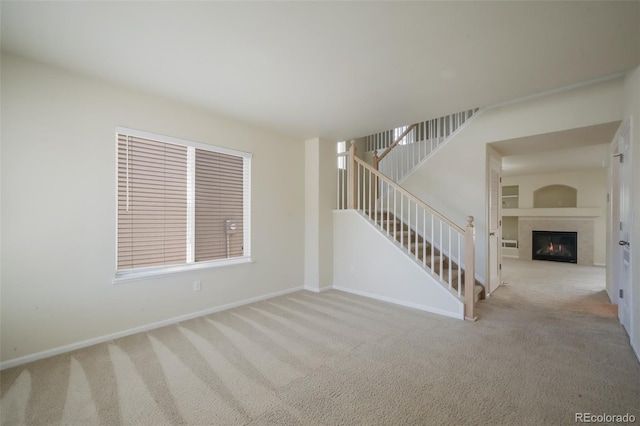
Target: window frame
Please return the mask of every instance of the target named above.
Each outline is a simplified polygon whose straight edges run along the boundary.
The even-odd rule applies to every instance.
[[[347,166],[346,156],[341,156],[338,154],[342,154],[347,152],[347,146],[346,141],[340,141],[338,142],[337,143],[337,168],[340,170],[346,170]]]
[[[122,127],[116,127],[114,136],[115,144],[115,273],[111,283],[115,284],[153,277],[158,277],[175,274],[240,264],[253,263],[251,252],[251,167],[252,153],[232,149],[144,131]],[[161,265],[122,270],[118,270],[118,145],[118,136],[123,134],[138,138],[147,139],[163,143],[186,146],[191,153],[187,161],[188,177],[187,191],[188,195],[187,244],[185,251],[187,258],[187,263],[174,265]],[[193,259],[194,247],[195,186],[194,182],[195,174],[194,163],[195,149],[209,151],[243,158],[243,255],[238,257],[201,261],[197,262]]]

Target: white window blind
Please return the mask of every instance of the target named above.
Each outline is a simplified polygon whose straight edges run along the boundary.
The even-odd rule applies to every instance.
[[[118,131],[117,136],[118,189],[117,238],[117,272],[122,273],[144,269],[156,269],[250,256],[250,154],[136,131]]]
[[[235,156],[196,149],[195,168],[195,262],[200,261],[243,256],[243,159]]]

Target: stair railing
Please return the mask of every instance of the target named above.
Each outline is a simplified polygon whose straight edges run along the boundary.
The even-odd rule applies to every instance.
[[[402,142],[405,138],[418,124],[413,124],[407,127],[395,140],[391,145],[386,148],[380,156],[378,156],[378,150],[374,151],[374,161],[373,165],[375,170],[379,171],[379,164],[398,144]]]
[[[366,151],[374,151],[374,167],[394,181],[399,182],[443,143],[477,112],[479,108],[476,108],[425,121],[370,135],[365,138]]]
[[[455,292],[464,303],[465,309],[465,319],[474,320],[475,254],[473,217],[469,215],[465,229],[460,227],[415,196],[404,189],[361,159],[356,156],[355,143],[352,141],[349,151],[338,155],[346,158],[346,168],[338,170],[338,209],[355,209],[370,220],[374,226],[395,242],[403,250],[451,291]]]

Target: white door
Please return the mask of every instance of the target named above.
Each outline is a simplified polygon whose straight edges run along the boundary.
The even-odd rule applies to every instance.
[[[488,239],[489,249],[489,279],[488,292],[491,293],[497,289],[501,283],[501,186],[501,172],[502,162],[501,158],[489,153],[489,160],[489,235]]]
[[[630,336],[631,334],[631,273],[630,269],[631,249],[631,213],[632,215],[630,183],[631,185],[631,171],[630,126],[627,124],[620,136],[618,142],[618,152],[616,156],[618,160],[619,192],[619,206],[618,245],[613,247],[613,250],[618,250],[617,257],[614,266],[618,268],[617,274],[615,274],[618,278],[618,312],[620,321],[623,325]]]

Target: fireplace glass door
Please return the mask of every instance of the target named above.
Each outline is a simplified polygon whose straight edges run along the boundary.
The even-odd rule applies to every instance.
[[[536,231],[532,231],[532,258],[535,260],[544,260],[564,262],[577,263],[577,232]]]

